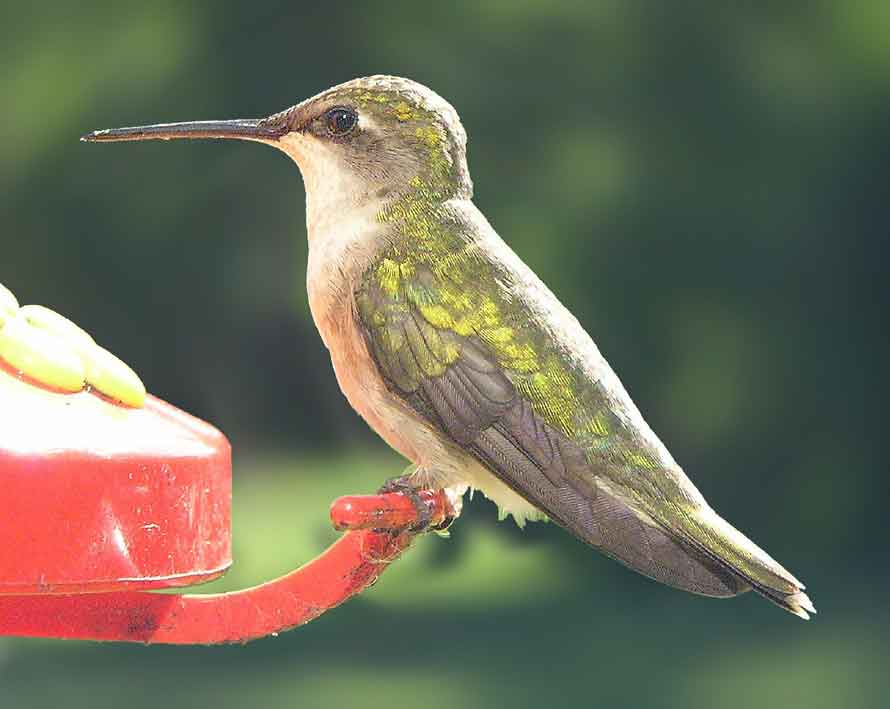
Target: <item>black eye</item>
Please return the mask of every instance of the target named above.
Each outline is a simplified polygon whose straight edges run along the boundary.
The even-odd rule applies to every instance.
[[[325,115],[327,127],[330,134],[334,136],[343,136],[351,132],[355,127],[357,123],[358,117],[354,110],[347,108],[332,108]]]

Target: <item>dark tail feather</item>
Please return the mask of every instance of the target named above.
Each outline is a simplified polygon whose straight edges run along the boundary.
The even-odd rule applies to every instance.
[[[778,606],[804,619],[816,612],[801,583],[763,551],[709,508],[703,508],[676,529],[667,530],[634,510],[600,485],[589,515],[579,515],[569,528],[583,539],[633,569],[660,582],[686,591],[713,597],[731,597],[752,589]]]
[[[806,620],[817,611],[804,591],[805,586],[761,548],[706,505],[688,513],[678,526],[678,533],[699,551],[726,568],[745,582],[760,595],[780,607]]]
[[[569,529],[603,552],[638,572],[664,584],[697,594],[715,597],[731,597],[750,590],[750,584],[722,563],[688,543],[675,537],[653,522],[644,521],[635,511],[601,486],[597,490],[596,498],[589,507],[591,514],[579,516]]]
[[[805,620],[809,620],[811,614],[816,614],[817,612],[808,596],[803,590],[804,586],[800,586],[800,590],[789,594],[769,588],[758,585],[754,581],[750,581],[753,589],[760,595],[781,608],[790,612]]]
[[[682,530],[683,535],[701,551],[728,568],[748,583],[757,593],[773,603],[807,621],[816,610],[805,591],[805,586],[768,554],[706,505],[688,516]]]

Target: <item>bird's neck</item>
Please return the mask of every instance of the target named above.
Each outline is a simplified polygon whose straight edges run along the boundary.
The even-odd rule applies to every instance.
[[[307,194],[307,218],[309,249],[307,280],[310,307],[316,324],[324,337],[326,333],[335,331],[348,321],[355,291],[367,270],[386,258],[413,264],[444,262],[447,258],[466,246],[466,241],[474,232],[463,227],[456,215],[465,211],[458,206],[466,201],[458,196],[445,200],[427,199],[415,192],[400,193],[384,198],[367,193],[353,195],[347,199],[343,194],[325,193],[309,190]]]
[[[456,245],[455,230],[448,226],[448,203],[471,198],[472,189],[470,179],[457,180],[446,167],[430,166],[421,173],[403,182],[382,185],[365,181],[329,160],[307,161],[301,166],[307,195],[307,221],[309,244],[308,285],[311,305],[315,319],[335,317],[344,304],[350,302],[356,285],[366,270],[387,253],[412,254],[412,261],[438,258]]]

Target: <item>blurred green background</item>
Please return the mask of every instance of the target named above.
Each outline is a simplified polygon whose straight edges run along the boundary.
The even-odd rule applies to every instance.
[[[890,158],[890,4],[886,0],[744,3],[657,1],[389,3],[156,2],[3,3],[0,12],[0,89],[4,98],[0,167],[0,279],[24,301],[44,303],[73,318],[138,370],[151,391],[213,422],[228,434],[235,448],[235,568],[215,589],[234,588],[271,577],[316,554],[333,539],[326,506],[337,495],[371,490],[404,466],[355,416],[340,394],[306,306],[304,196],[296,166],[272,150],[238,143],[86,145],[76,139],[90,129],[168,120],[264,116],[356,75],[393,72],[425,82],[455,104],[467,127],[477,203],[504,237],[586,325],[648,419],[713,505],[806,581],[821,615],[806,624],[750,594],[728,602],[697,598],[654,584],[582,546],[555,526],[497,524],[495,507],[477,495],[447,540],[426,538],[370,592],[302,629],[239,648],[168,648],[0,639],[0,707],[541,707],[875,707],[888,705],[887,514],[887,277]]]

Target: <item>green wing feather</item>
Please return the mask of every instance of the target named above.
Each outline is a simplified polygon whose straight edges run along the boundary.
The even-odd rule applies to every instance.
[[[578,353],[561,332],[552,329],[554,299],[534,300],[544,285],[519,282],[534,275],[493,259],[468,227],[461,229],[447,219],[419,221],[414,213],[413,238],[398,238],[365,273],[356,293],[357,310],[369,348],[387,384],[441,432],[535,506],[584,541],[642,573],[670,585],[706,595],[731,596],[752,587],[787,609],[802,586],[773,560],[715,514],[701,515],[705,503],[648,428],[598,352]]]

